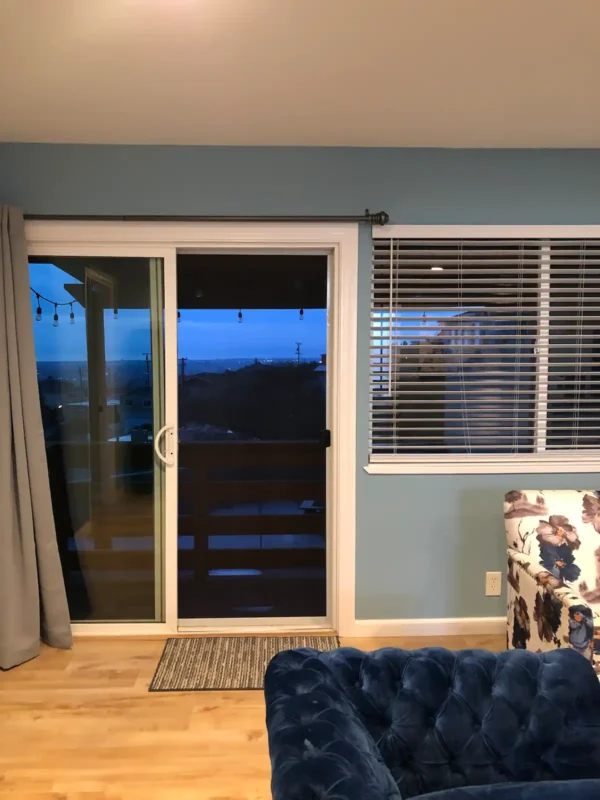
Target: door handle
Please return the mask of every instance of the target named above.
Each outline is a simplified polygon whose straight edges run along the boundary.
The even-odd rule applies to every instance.
[[[167,424],[160,429],[156,435],[154,442],[154,449],[157,456],[165,465],[170,467],[174,466],[174,458],[170,460],[161,452],[160,447],[160,441],[162,437],[165,433],[169,431],[173,434],[173,425]],[[173,456],[172,452],[170,456]]]

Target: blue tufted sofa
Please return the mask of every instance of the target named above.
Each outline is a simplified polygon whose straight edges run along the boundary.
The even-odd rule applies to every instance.
[[[413,651],[385,648],[368,654],[349,647],[327,652],[305,649],[281,652],[271,662],[264,677],[274,800],[397,800],[426,795],[431,800],[600,800],[600,685],[591,664],[574,650],[564,649],[542,654],[516,650],[495,654],[481,650],[451,652],[437,647]]]

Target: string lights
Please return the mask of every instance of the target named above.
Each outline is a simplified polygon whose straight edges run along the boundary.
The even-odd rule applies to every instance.
[[[59,308],[69,306],[70,310],[69,317],[69,322],[71,325],[75,324],[75,315],[73,306],[76,301],[72,301],[58,302],[46,297],[37,291],[30,287],[31,292],[35,295],[37,303],[35,314],[35,319],[37,322],[41,322],[43,318],[43,311],[41,303],[43,301],[47,303],[54,308],[53,321],[53,327],[59,327]],[[114,309],[114,318],[118,319],[118,309]]]

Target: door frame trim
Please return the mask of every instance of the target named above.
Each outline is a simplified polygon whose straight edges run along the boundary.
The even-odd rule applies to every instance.
[[[323,627],[332,628],[342,635],[350,633],[355,623],[356,449],[356,386],[358,275],[358,224],[292,223],[84,222],[26,221],[26,238],[30,255],[81,255],[83,246],[87,255],[160,257],[164,259],[166,348],[165,356],[166,422],[177,425],[177,398],[176,291],[176,254],[184,251],[319,253],[329,256],[329,307],[328,365],[332,365],[328,390],[331,395],[330,418],[333,434],[328,478],[331,485],[331,542],[328,551],[328,586],[330,593],[327,618]],[[121,635],[187,632],[193,632],[189,626],[179,626],[177,615],[177,537],[173,534],[165,539],[165,623],[74,623],[74,633],[89,635]],[[173,503],[177,503],[176,467],[167,470],[166,504],[168,519],[174,519]],[[198,632],[219,632],[216,620],[205,620],[203,627],[193,628]],[[272,629],[262,618],[255,626],[244,627],[244,632]],[[273,626],[279,631],[298,629],[290,617],[289,624]],[[230,623],[221,627],[224,632],[233,632],[236,627]]]

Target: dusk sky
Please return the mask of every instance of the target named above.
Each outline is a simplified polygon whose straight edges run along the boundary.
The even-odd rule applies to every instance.
[[[181,309],[181,323],[178,327],[179,355],[192,359],[257,358],[295,358],[296,341],[302,342],[302,355],[308,357],[319,356],[326,351],[326,309],[305,309],[303,322],[299,318],[299,309],[243,310],[243,322],[239,325],[237,317],[238,309],[224,310],[189,310]],[[74,301],[75,325],[69,325],[70,308],[66,306],[58,309],[60,322],[58,328],[53,327],[54,307],[42,301],[43,318],[41,322],[33,322],[37,361],[86,361],[84,309]],[[142,359],[142,353],[150,350],[150,312],[142,309],[120,309],[118,319],[114,321],[112,309],[107,311],[105,317],[106,360]],[[30,264],[30,283],[34,290],[56,302],[69,302],[73,298],[64,288],[64,283],[75,283],[72,276],[51,264]],[[37,304],[36,297],[32,292],[32,312],[34,316]]]

